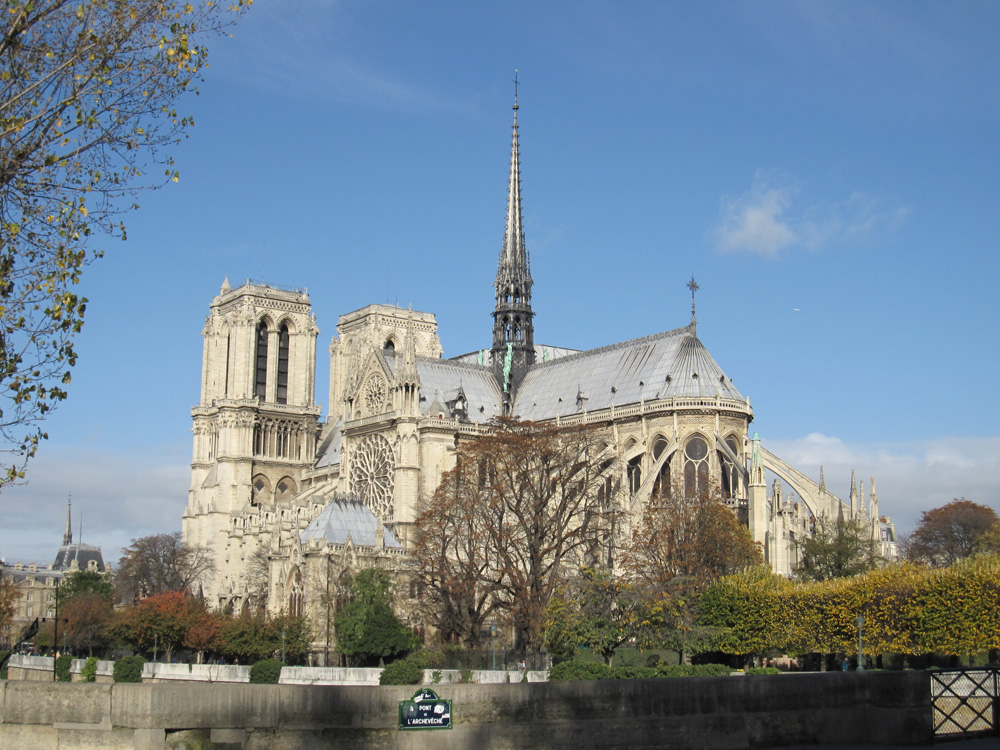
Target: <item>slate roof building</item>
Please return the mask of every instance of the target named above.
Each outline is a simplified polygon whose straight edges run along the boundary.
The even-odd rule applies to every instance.
[[[0,574],[11,579],[17,587],[20,595],[16,602],[13,617],[6,630],[0,633],[0,646],[8,647],[14,643],[27,625],[37,618],[41,620],[51,619],[55,613],[55,596],[59,586],[70,575],[79,571],[108,572],[100,547],[73,541],[71,504],[68,500],[66,525],[62,541],[53,561],[46,565],[16,562],[9,565],[0,559]]]
[[[723,501],[742,519],[776,571],[788,574],[796,565],[796,542],[809,533],[815,518],[843,515],[862,519],[891,553],[892,529],[880,515],[873,479],[868,496],[852,481],[851,498],[845,502],[767,450],[750,430],[754,410],[698,337],[694,303],[697,284],[691,278],[692,319],[682,327],[586,351],[535,343],[533,285],[522,223],[518,112],[515,94],[505,228],[497,265],[491,342],[483,349],[445,360],[434,314],[377,303],[341,316],[330,346],[329,416],[324,422],[314,396],[317,327],[307,292],[248,282],[234,289],[226,279],[211,305],[205,325],[201,401],[192,411],[194,439],[191,486],[183,523],[184,541],[211,547],[217,561],[216,574],[204,584],[206,593],[222,606],[244,607],[256,594],[243,560],[260,553],[269,559],[268,607],[289,610],[309,585],[302,575],[317,560],[354,555],[363,565],[393,566],[410,543],[418,507],[433,495],[443,473],[453,467],[455,445],[482,432],[490,419],[507,414],[529,420],[599,425],[613,442],[622,466],[622,509],[635,516],[658,488],[681,482],[690,490],[708,481],[720,489]]]

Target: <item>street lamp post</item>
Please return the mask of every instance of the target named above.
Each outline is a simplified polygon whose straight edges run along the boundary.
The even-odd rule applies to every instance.
[[[154,633],[154,647],[153,660],[154,664],[157,660],[158,644],[158,635]]]
[[[52,649],[53,657],[53,682],[58,680],[56,664],[58,660],[57,652],[58,646],[59,601],[59,578],[55,579],[55,613],[53,637]]]
[[[490,625],[491,642],[492,664],[492,668],[495,672],[496,668],[496,658],[495,643],[495,639],[497,628],[495,624]]]
[[[281,632],[282,641],[282,645],[281,658],[282,663],[285,663],[286,653],[286,636],[287,632],[284,628]]]
[[[864,619],[863,614],[859,613],[857,617],[858,637],[858,664],[857,671],[864,671],[863,650],[863,635]]]

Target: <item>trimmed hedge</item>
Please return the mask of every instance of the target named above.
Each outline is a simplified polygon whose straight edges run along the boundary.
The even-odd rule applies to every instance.
[[[397,659],[383,668],[379,680],[379,685],[420,685],[423,679],[424,663],[422,659],[416,658],[416,654],[402,659]]]
[[[114,683],[141,683],[142,669],[147,660],[143,656],[131,656],[121,657],[115,661],[112,674]]]
[[[95,682],[96,680],[97,667],[98,657],[89,657],[85,663],[81,670],[81,682]]]
[[[679,665],[664,665],[653,667],[609,667],[602,663],[571,660],[553,666],[549,676],[550,681],[568,681],[618,679],[652,679],[699,676],[725,676],[731,674],[732,670],[728,666],[716,664],[694,665],[683,664]]]
[[[249,682],[252,684],[278,684],[283,663],[279,660],[271,659],[264,659],[253,664],[250,669]]]
[[[781,674],[781,670],[776,667],[762,667],[758,668],[753,667],[746,669],[746,675],[774,675]]]
[[[71,680],[70,668],[74,657],[70,654],[64,654],[56,657],[55,664],[56,680],[62,682],[70,682]]]

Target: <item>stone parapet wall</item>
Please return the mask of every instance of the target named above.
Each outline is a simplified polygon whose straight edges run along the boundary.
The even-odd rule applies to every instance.
[[[250,666],[149,662],[142,667],[142,683],[156,683],[181,681],[215,683],[249,683]],[[378,686],[382,668],[285,667],[281,670],[279,685],[305,685]],[[53,657],[31,657],[15,655],[10,660],[9,679],[53,682]],[[520,683],[526,674],[528,682],[547,682],[548,671],[530,671],[474,670],[470,682],[477,684]],[[423,684],[453,684],[462,683],[461,670],[428,670],[424,671]],[[97,661],[96,682],[112,682],[114,661]],[[73,682],[80,682],[85,659],[73,659],[69,673]]]
[[[253,750],[278,747],[359,748],[513,749],[518,748],[656,748],[729,750],[787,745],[858,744],[916,745],[932,742],[930,694],[927,676],[919,672],[878,672],[528,684],[436,685],[439,696],[453,701],[454,729],[406,733],[397,729],[397,702],[412,697],[415,687],[206,684],[46,684],[28,681],[0,681],[0,746],[25,750],[130,747],[152,750],[183,746]]]

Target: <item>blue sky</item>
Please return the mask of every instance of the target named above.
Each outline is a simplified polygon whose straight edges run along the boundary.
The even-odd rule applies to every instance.
[[[105,242],[106,257],[88,271],[82,291],[91,299],[69,400],[47,421],[49,435],[22,486],[3,489],[0,553],[8,562],[51,559],[61,538],[67,495],[83,513],[83,541],[101,545],[110,561],[132,537],[179,529],[188,485],[190,409],[199,398],[201,327],[224,277],[308,288],[320,326],[317,399],[325,405],[329,342],[339,314],[385,300],[436,313],[446,357],[489,345],[495,267],[504,221],[514,68],[519,68],[524,222],[535,282],[536,342],[584,349],[687,324],[690,276],[698,278],[698,335],[757,411],[753,427],[772,450],[816,479],[823,464],[829,489],[846,497],[851,470],[877,478],[881,509],[908,532],[924,511],[962,496],[1000,509],[998,401],[1000,182],[1000,4],[985,2],[312,2],[258,1],[230,38],[215,41],[202,93],[181,103],[197,124],[175,154],[181,182],[143,196],[125,242]]]

